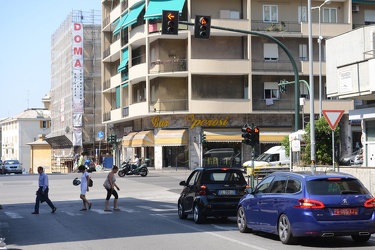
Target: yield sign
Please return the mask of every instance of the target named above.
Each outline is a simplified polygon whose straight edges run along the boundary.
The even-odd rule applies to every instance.
[[[334,130],[336,127],[342,116],[344,112],[344,110],[322,110],[322,112],[324,116],[329,124],[332,130]]]

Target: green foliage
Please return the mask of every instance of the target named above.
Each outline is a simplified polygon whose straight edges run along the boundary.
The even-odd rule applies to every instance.
[[[315,148],[316,164],[321,165],[326,165],[332,163],[332,131],[328,123],[324,117],[319,118],[321,119],[315,121]],[[306,143],[306,147],[304,148],[302,157],[303,161],[307,164],[311,164],[311,146],[310,127],[310,123],[305,127],[306,134],[302,137]],[[339,127],[337,126],[334,131],[335,145],[339,143],[340,141],[339,137],[340,133]]]
[[[289,136],[285,136],[281,142],[281,145],[284,147],[286,156],[289,157],[290,149],[289,140]]]

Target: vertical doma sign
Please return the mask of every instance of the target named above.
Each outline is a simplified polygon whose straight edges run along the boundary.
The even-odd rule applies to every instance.
[[[73,146],[82,146],[82,116],[84,112],[84,77],[83,44],[83,27],[82,23],[72,22],[73,27],[72,34],[72,65],[72,98],[73,128]]]

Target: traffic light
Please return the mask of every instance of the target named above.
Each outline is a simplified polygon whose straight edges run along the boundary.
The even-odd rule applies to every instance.
[[[206,141],[206,134],[202,133],[201,136],[201,143],[207,142]]]
[[[197,15],[195,18],[195,22],[194,33],[195,38],[205,39],[209,39],[210,34],[211,22],[211,17],[209,16],[201,16]]]
[[[259,132],[260,132],[259,128],[255,126],[253,129],[253,140],[252,140],[254,145],[258,145],[259,143]]]
[[[243,134],[242,133],[242,137],[245,138],[241,141],[247,145],[252,145],[253,134],[253,130],[252,127],[247,124],[245,124],[242,128],[241,130]]]
[[[163,10],[162,17],[162,34],[167,34],[178,35],[178,31],[179,15],[179,11],[171,11]]]
[[[108,134],[107,141],[109,143],[116,143],[116,134],[110,134],[109,136]]]

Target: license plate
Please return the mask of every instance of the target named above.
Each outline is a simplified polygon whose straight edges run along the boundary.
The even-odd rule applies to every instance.
[[[341,209],[334,209],[333,214],[334,215],[358,215],[358,211],[357,208],[343,208]]]
[[[221,195],[236,195],[236,190],[219,190],[218,194]]]

